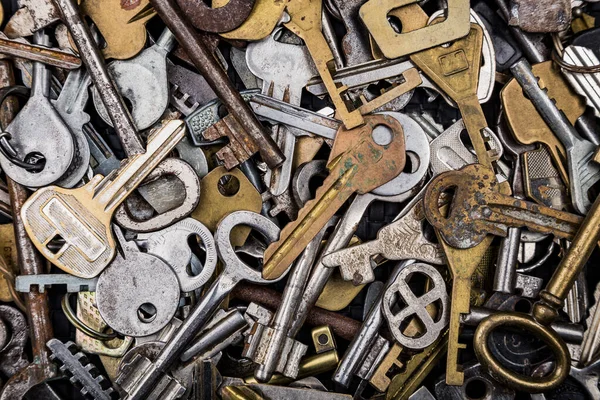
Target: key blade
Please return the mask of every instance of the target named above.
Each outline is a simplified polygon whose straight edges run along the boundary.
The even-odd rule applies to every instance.
[[[176,120],[169,122],[149,137],[146,153],[132,157],[120,168],[105,178],[101,175],[96,175],[88,184],[76,189],[66,189],[54,186],[46,187],[35,192],[23,205],[21,213],[27,233],[38,250],[51,262],[67,273],[84,278],[92,278],[98,275],[115,256],[115,242],[110,227],[112,216],[116,208],[168,154],[185,135],[184,122]],[[54,239],[62,239],[66,243],[57,251],[51,250],[48,245]]]

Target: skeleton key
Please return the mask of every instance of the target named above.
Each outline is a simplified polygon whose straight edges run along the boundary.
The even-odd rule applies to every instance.
[[[151,126],[159,120],[165,111],[169,103],[169,86],[167,78],[167,56],[176,44],[176,38],[166,27],[154,45],[144,50],[134,58],[114,61],[108,64],[108,69],[113,78],[116,85],[121,94],[130,101],[132,118],[138,130],[144,130]],[[96,87],[94,87],[92,93],[94,104],[99,115],[106,123],[112,126],[111,120]]]
[[[77,189],[63,189],[56,187],[47,187],[39,190],[23,205],[22,214],[26,231],[39,251],[55,265],[67,272],[80,277],[89,278],[96,276],[105,268],[115,255],[115,244],[110,228],[110,221],[115,210],[124,200],[163,159],[185,135],[184,121],[173,120],[157,131],[150,135],[146,153],[134,156],[126,160],[120,169],[106,177],[97,174],[87,185]],[[57,236],[64,238],[66,243],[56,252],[51,251],[46,245]]]
[[[329,268],[339,266],[343,280],[352,281],[354,285],[360,285],[372,282],[374,278],[372,260],[376,255],[380,255],[389,260],[417,259],[428,263],[439,264],[445,264],[443,253],[438,245],[427,240],[422,231],[422,225],[425,220],[422,201],[424,191],[414,198],[407,207],[408,211],[393,222],[379,230],[376,240],[353,246],[349,248],[330,253],[323,258],[323,264]]]
[[[366,125],[352,130],[340,127],[328,163],[329,174],[322,186],[318,189],[316,199],[309,202],[300,210],[298,218],[283,229],[280,239],[268,247],[265,253],[266,262],[263,271],[264,277],[277,277],[281,275],[325,224],[354,192],[364,194],[384,184],[401,173],[404,167],[406,154],[403,129],[401,124],[394,118],[386,115],[372,115],[365,118]],[[378,136],[376,128],[382,126],[384,135]]]
[[[71,165],[65,174],[56,184],[62,187],[69,188],[74,186],[81,180],[88,170],[89,166],[91,153],[89,145],[82,127],[90,121],[90,116],[84,110],[89,98],[88,88],[91,82],[90,77],[84,69],[80,68],[69,73],[58,99],[52,102],[54,107],[69,127],[74,139],[74,158]]]
[[[447,172],[433,179],[426,189],[424,212],[429,222],[438,230],[445,242],[458,249],[471,248],[481,243],[487,235],[492,234],[506,237],[508,227],[526,227],[530,230],[541,233],[551,233],[560,238],[571,240],[584,219],[578,215],[556,210],[499,193],[494,175],[490,169],[478,164],[471,164],[458,171]],[[454,193],[447,218],[441,215],[438,203],[441,194],[453,188]]]
[[[2,138],[2,144],[14,151],[9,159],[4,152],[0,153],[0,164],[5,173],[12,179],[25,186],[34,187],[39,187],[51,184],[59,180],[68,170],[74,155],[74,142],[73,137],[67,126],[48,99],[51,74],[45,65],[39,62],[35,62],[31,96],[28,102],[6,129],[11,139]],[[41,155],[45,160],[41,170],[32,171],[19,164],[24,161],[25,166],[31,161],[36,161]],[[49,38],[42,30],[35,34],[34,41],[38,44],[49,46]],[[51,140],[39,140],[40,134],[40,126],[44,126],[47,132],[51,132]],[[24,160],[17,159],[24,156]]]
[[[597,147],[592,143],[582,139],[565,115],[556,105],[546,92],[540,85],[529,64],[526,60],[522,59],[511,67],[511,71],[538,111],[565,147],[568,162],[570,191],[573,205],[579,213],[586,214],[592,204],[588,194],[589,189],[600,180],[600,166],[592,160]]]

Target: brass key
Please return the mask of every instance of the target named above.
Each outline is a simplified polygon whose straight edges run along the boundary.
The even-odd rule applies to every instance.
[[[406,160],[404,136],[402,125],[392,117],[385,115],[370,115],[365,117],[365,125],[349,131],[342,127],[338,130],[328,163],[329,174],[323,184],[317,191],[315,199],[308,202],[300,211],[297,219],[282,230],[279,240],[271,244],[264,253],[265,264],[263,270],[263,278],[272,279],[281,275],[298,256],[313,238],[353,193],[364,194],[384,184],[402,172]]]
[[[410,55],[412,61],[453,100],[457,103],[479,163],[491,168],[498,155],[487,150],[486,142],[489,138],[484,137],[488,125],[480,105],[477,94],[483,42],[483,29],[476,24],[471,24],[470,33],[465,37],[455,41],[447,47],[441,46]],[[493,236],[486,236],[479,245],[469,249],[457,249],[446,243],[438,232],[436,232],[453,276],[452,296],[448,340],[448,352],[446,368],[446,383],[453,385],[462,385],[464,376],[458,364],[458,352],[467,346],[459,343],[460,323],[460,314],[469,312],[470,306],[469,302],[471,285],[471,278],[492,242]],[[506,181],[499,185],[501,193],[510,193],[510,188]]]
[[[84,278],[92,278],[99,274],[115,256],[115,242],[111,231],[110,224],[114,211],[124,200],[169,153],[185,135],[185,126],[182,120],[172,120],[149,136],[146,152],[126,159],[120,168],[107,176],[96,175],[85,186],[75,189],[65,189],[54,186],[46,187],[35,192],[23,206],[21,213],[27,233],[36,247],[47,259],[67,273]],[[55,253],[47,246],[51,240],[63,238],[66,243]]]
[[[464,249],[471,248],[481,243],[486,236],[491,234],[506,237],[509,227],[525,227],[534,232],[549,234],[571,241],[584,218],[578,215],[550,208],[502,194],[498,192],[498,184],[491,169],[479,164],[470,164],[459,170],[442,173],[428,184],[424,197],[424,211],[428,220],[440,233],[446,242],[455,248]],[[438,200],[442,194],[450,189],[454,189],[454,193],[447,216],[443,216],[438,205]]]

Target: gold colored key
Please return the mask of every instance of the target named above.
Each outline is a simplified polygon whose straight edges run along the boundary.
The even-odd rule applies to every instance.
[[[328,163],[329,174],[323,184],[317,191],[315,199],[308,202],[300,211],[297,219],[282,230],[279,240],[268,247],[264,257],[263,278],[270,279],[279,277],[300,254],[307,245],[351,195],[355,193],[364,194],[384,184],[402,172],[406,160],[404,134],[401,124],[396,120],[386,115],[370,115],[365,117],[366,124],[353,130],[347,130],[342,127],[338,130]]]
[[[34,245],[47,259],[64,271],[73,275],[85,278],[95,277],[105,268],[115,255],[115,243],[111,229],[111,220],[115,210],[125,199],[169,153],[185,135],[185,123],[180,120],[172,120],[150,135],[146,152],[126,159],[120,168],[107,176],[96,175],[85,186],[74,189],[66,189],[54,186],[45,187],[35,192],[23,205],[21,212],[25,228]],[[52,240],[62,238],[65,242],[57,252],[52,250],[47,246]]]
[[[450,97],[456,102],[461,113],[471,141],[475,150],[479,163],[491,167],[494,160],[499,155],[490,153],[486,148],[486,142],[489,138],[484,137],[484,132],[488,125],[477,95],[483,40],[483,31],[481,27],[472,23],[469,34],[464,38],[457,40],[447,47],[440,46],[411,55],[411,60]]]
[[[477,94],[483,41],[483,29],[472,22],[469,34],[446,47],[441,46],[410,55],[412,61],[451,98],[456,102],[460,110],[467,130],[480,164],[493,168],[493,162],[499,155],[488,152],[486,142],[489,138],[484,137],[488,125],[480,105]],[[479,245],[469,249],[458,249],[451,246],[436,232],[453,276],[453,282],[448,340],[448,354],[446,372],[446,383],[453,385],[462,385],[464,376],[458,364],[458,354],[460,349],[464,349],[467,345],[459,343],[460,323],[460,314],[470,312],[471,277],[476,272],[480,262],[486,254],[493,238],[487,235]],[[506,183],[499,185],[500,193],[510,194],[510,187]]]
[[[564,183],[568,185],[569,177],[566,169],[567,157],[564,147],[541,116],[531,101],[525,96],[519,83],[513,78],[505,85],[500,94],[506,120],[516,140],[523,144],[529,144],[540,143],[546,146],[552,157],[554,165],[558,170]],[[577,95],[567,82],[562,76],[561,72],[553,66],[553,61],[532,65],[532,72],[540,79],[540,83],[546,87],[549,96],[554,99],[558,108],[562,110],[572,124],[585,112],[585,104],[581,97]]]

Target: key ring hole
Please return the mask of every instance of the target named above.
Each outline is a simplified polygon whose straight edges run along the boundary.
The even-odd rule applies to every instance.
[[[226,197],[233,197],[239,192],[240,188],[240,182],[236,176],[230,175],[225,175],[218,181],[218,189],[221,194]]]
[[[469,380],[466,384],[465,389],[465,394],[469,400],[476,400],[483,399],[487,397],[489,392],[486,382],[477,378]]]
[[[373,128],[372,137],[375,143],[381,146],[386,146],[391,143],[393,139],[393,135],[392,130],[388,127],[384,125],[378,125]]]
[[[473,343],[476,356],[484,368],[493,378],[511,388],[522,391],[533,393],[548,391],[560,385],[569,374],[570,364],[570,355],[565,343],[555,331],[536,322],[530,315],[505,312],[492,315],[483,320],[476,329]],[[495,358],[488,345],[488,340],[492,332],[500,326],[527,331],[544,342],[555,356],[555,368],[549,375],[542,377],[528,376],[516,373],[505,367]]]
[[[191,277],[195,277],[201,274],[204,266],[206,263],[206,247],[200,235],[196,234],[191,234],[187,239],[187,243],[192,253],[192,256],[190,262],[187,267],[186,272]]]
[[[139,320],[144,323],[150,323],[155,320],[155,319],[157,315],[157,310],[155,306],[153,304],[149,303],[144,303],[138,307],[137,313]]]

